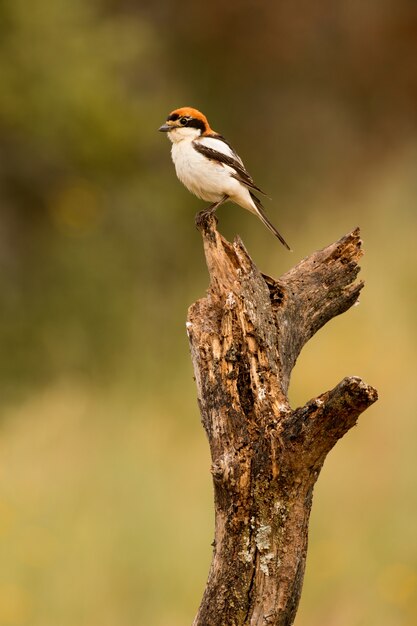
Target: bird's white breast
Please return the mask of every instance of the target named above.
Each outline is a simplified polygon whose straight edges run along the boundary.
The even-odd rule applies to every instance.
[[[227,188],[230,178],[230,173],[228,168],[217,162],[210,160],[195,150],[191,141],[183,140],[172,144],[172,157],[178,178],[187,188],[191,192],[202,199],[211,202],[218,202],[227,192]]]

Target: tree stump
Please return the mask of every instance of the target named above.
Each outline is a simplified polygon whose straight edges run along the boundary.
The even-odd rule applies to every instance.
[[[208,294],[189,308],[187,325],[202,420],[210,444],[215,505],[215,529],[214,552],[205,592],[193,626],[290,626],[294,620],[300,597],[305,567],[309,520],[313,489],[326,456],[335,444],[356,422],[360,413],[377,400],[377,391],[357,377],[346,377],[334,388],[309,401],[304,407],[291,410],[287,395],[291,371],[303,346],[327,321],[350,308],[357,300],[364,283],[355,281],[360,268],[357,263],[362,253],[358,228],[335,243],[309,256],[277,280],[261,274],[238,237],[232,245],[218,233],[214,216],[204,215],[196,222],[202,235],[210,279]]]

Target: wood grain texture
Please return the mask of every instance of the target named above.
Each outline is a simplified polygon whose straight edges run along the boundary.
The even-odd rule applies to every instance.
[[[190,306],[187,324],[202,420],[210,444],[215,502],[215,536],[213,557],[205,592],[193,626],[290,626],[294,620],[301,592],[306,559],[309,515],[311,508],[313,488],[327,454],[335,444],[356,422],[359,415],[377,399],[377,392],[357,377],[346,378],[333,389],[308,402],[304,407],[291,410],[287,395],[291,371],[304,344],[329,320],[345,311],[356,302],[364,283],[356,282],[361,246],[358,228],[332,245],[309,256],[277,280],[262,274],[254,264],[239,238],[231,245],[217,232],[215,216],[203,214],[198,219],[210,278],[207,296]]]

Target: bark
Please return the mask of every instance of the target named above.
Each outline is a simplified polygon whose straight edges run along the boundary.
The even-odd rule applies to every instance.
[[[207,296],[190,306],[187,324],[202,420],[211,450],[215,505],[215,536],[213,557],[205,592],[193,626],[290,626],[294,620],[301,592],[305,566],[309,520],[313,489],[326,456],[335,444],[356,422],[359,415],[377,399],[377,391],[356,377],[345,378],[333,389],[308,402],[304,407],[291,410],[287,395],[291,371],[304,344],[330,319],[345,311],[355,303],[363,286],[356,278],[359,271],[358,260],[362,253],[358,228],[322,251],[315,252],[277,280],[262,274],[254,264],[239,238],[232,244],[219,235],[214,216],[205,215],[198,220],[211,280]]]

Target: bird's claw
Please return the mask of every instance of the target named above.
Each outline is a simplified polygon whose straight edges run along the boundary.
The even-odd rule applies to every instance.
[[[218,221],[214,211],[210,207],[197,213],[195,217],[195,223],[198,230],[207,232],[216,228]]]

